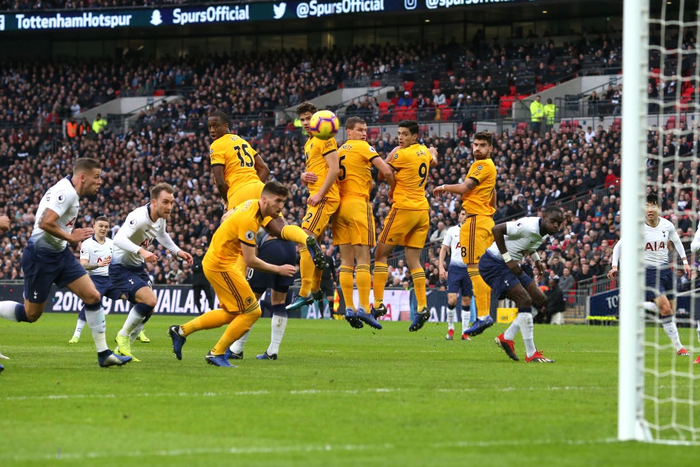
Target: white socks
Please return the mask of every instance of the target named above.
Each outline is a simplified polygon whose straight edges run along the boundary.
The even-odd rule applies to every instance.
[[[130,337],[130,344],[133,344],[138,337],[139,335],[142,331],[145,325],[145,322],[141,322],[141,323],[137,325],[131,333],[129,337]]]
[[[667,335],[671,341],[676,351],[677,352],[683,348],[683,346],[680,340],[678,330],[675,321],[672,317],[663,317],[662,322],[663,328]]]
[[[126,337],[130,337],[133,331],[144,321],[145,317],[137,312],[132,307],[122,329],[119,331],[119,335]]]
[[[451,308],[448,306],[446,314],[446,320],[448,324],[448,330],[454,330],[454,324],[456,321],[456,311],[454,307]]]
[[[506,330],[504,333],[504,338],[507,340],[514,340],[515,336],[516,336],[520,329],[519,320],[517,315],[516,318]]]
[[[697,334],[698,340],[700,343],[700,322],[698,322],[697,325]]]
[[[273,355],[278,354],[280,345],[282,341],[286,328],[288,317],[286,316],[273,315],[271,321],[271,342],[268,348],[267,353],[269,355]]]
[[[251,328],[248,332],[247,332],[240,338],[233,343],[230,347],[230,350],[234,353],[239,354],[243,353],[244,347],[249,337],[252,327]]]
[[[106,325],[104,312],[101,308],[97,311],[91,311],[87,309],[85,311],[86,322],[90,329],[91,330],[96,349],[98,353],[109,349],[108,348],[105,337]]]
[[[532,357],[536,352],[536,348],[534,344],[534,325],[533,320],[532,313],[518,313],[517,319],[522,335],[526,350],[526,354],[528,358]]]
[[[464,307],[461,313],[462,329],[462,334],[469,328],[470,320],[471,315],[470,310],[464,310]]]
[[[86,325],[86,321],[84,321],[78,318],[76,326],[73,337],[78,338],[80,338],[81,335],[85,325]]]
[[[17,320],[15,312],[15,308],[17,304],[16,302],[8,301],[0,301],[0,317],[10,321],[17,322]]]

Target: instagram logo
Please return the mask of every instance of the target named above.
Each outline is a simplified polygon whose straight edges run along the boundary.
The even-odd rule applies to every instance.
[[[416,8],[417,6],[417,0],[404,0],[404,8],[407,10],[412,10]]]

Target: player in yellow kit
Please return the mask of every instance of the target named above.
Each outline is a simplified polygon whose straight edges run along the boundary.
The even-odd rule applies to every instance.
[[[467,265],[470,278],[473,284],[478,320],[463,333],[470,336],[481,334],[484,330],[493,325],[493,320],[490,315],[491,301],[491,290],[479,273],[478,264],[481,257],[493,242],[492,228],[494,227],[493,214],[495,210],[496,199],[495,188],[497,172],[491,156],[492,146],[492,135],[487,132],[479,132],[474,135],[472,149],[475,160],[468,172],[464,184],[444,185],[434,188],[434,194],[437,198],[442,192],[450,192],[462,195],[462,207],[467,213],[467,218],[461,227],[460,236],[463,262]]]
[[[309,138],[304,147],[306,171],[302,176],[302,181],[308,184],[309,196],[307,202],[307,210],[301,225],[303,230],[318,241],[329,223],[332,216],[339,207],[340,199],[337,181],[339,170],[337,147],[335,138],[324,140],[310,135],[310,119],[317,110],[316,105],[306,102],[298,106],[296,110],[304,130],[309,134]],[[289,310],[295,310],[311,303],[315,300],[323,300],[323,293],[320,288],[323,268],[315,267],[313,259],[307,248],[301,247],[300,252],[301,287],[297,299],[285,308]]]
[[[206,362],[216,366],[233,367],[225,357],[225,353],[231,344],[245,334],[258,319],[261,314],[259,303],[245,276],[236,263],[243,257],[246,267],[289,277],[295,275],[296,267],[290,264],[279,266],[270,264],[257,258],[255,237],[265,217],[278,217],[287,199],[289,193],[287,187],[273,180],[263,187],[260,199],[253,199],[236,206],[231,214],[216,231],[202,263],[205,275],[213,287],[220,302],[220,308],[212,310],[185,324],[170,326],[169,333],[173,342],[173,351],[178,359],[182,358],[181,352],[187,336],[199,330],[216,328],[228,323],[224,333],[216,345],[206,356]]]
[[[346,306],[345,318],[353,328],[363,328],[363,322],[376,329],[383,328],[371,313],[369,300],[371,284],[370,263],[370,248],[375,247],[376,239],[373,209],[369,199],[373,181],[371,167],[376,167],[394,190],[395,183],[393,171],[387,164],[367,142],[367,123],[359,117],[349,117],[346,122],[347,141],[338,149],[340,173],[338,181],[341,200],[339,208],[333,218],[332,229],[333,243],[339,247],[341,255],[341,265],[339,279]],[[355,270],[360,304],[356,313],[353,299],[353,269]],[[358,265],[355,269],[355,259]]]
[[[230,132],[229,123],[229,118],[226,113],[219,111],[213,111],[208,118],[207,125],[212,142],[210,148],[210,155],[212,170],[217,188],[222,199],[224,210],[235,207],[242,203],[251,199],[259,199],[269,175],[269,168],[254,148],[244,139]],[[312,253],[315,266],[322,270],[325,266],[323,255],[314,237],[308,236],[300,227],[293,225],[286,225],[281,217],[264,219],[262,224],[270,234],[281,239],[303,244],[307,242],[306,249]],[[243,268],[243,261],[238,265]]]
[[[414,284],[418,310],[409,329],[412,333],[421,329],[430,316],[427,306],[426,277],[420,259],[421,252],[425,244],[430,222],[429,215],[429,205],[425,192],[429,174],[429,167],[437,165],[437,151],[434,147],[429,149],[418,143],[419,127],[417,122],[410,120],[399,122],[398,129],[399,146],[390,152],[385,160],[395,173],[396,186],[389,194],[393,201],[392,207],[386,218],[384,227],[379,237],[375,255],[375,265],[373,282],[375,307],[372,311],[375,318],[387,313],[383,301],[384,291],[388,273],[387,258],[396,245],[404,246],[406,259]]]

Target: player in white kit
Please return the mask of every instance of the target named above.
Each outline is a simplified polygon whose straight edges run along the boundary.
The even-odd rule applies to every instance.
[[[653,192],[647,195],[646,208],[646,220],[644,228],[644,236],[645,248],[644,252],[645,274],[645,300],[650,303],[644,307],[654,311],[658,310],[663,327],[679,356],[689,356],[688,352],[682,345],[674,318],[675,312],[674,288],[673,284],[674,280],[669,257],[669,241],[673,242],[675,249],[682,259],[685,275],[690,276],[691,271],[684,248],[677,233],[675,226],[669,221],[659,217],[658,195]],[[621,250],[622,237],[613,248],[612,267],[608,274],[609,279],[617,276]]]
[[[519,361],[514,344],[514,337],[520,331],[522,335],[526,351],[526,362],[553,363],[554,361],[544,356],[536,348],[534,342],[534,326],[531,307],[533,303],[540,306],[546,303],[547,299],[537,283],[523,272],[519,265],[525,254],[530,254],[541,276],[546,271],[535,250],[551,235],[559,231],[563,223],[563,214],[559,208],[551,207],[545,210],[544,217],[528,217],[497,225],[492,230],[495,240],[479,261],[479,270],[483,279],[492,289],[492,302],[496,301],[504,296],[514,301],[519,310],[515,320],[504,333],[496,337],[495,342],[512,360]]]
[[[76,259],[68,244],[76,244],[92,236],[94,232],[92,228],[74,228],[78,217],[80,197],[94,195],[102,184],[100,162],[94,159],[88,158],[78,158],[75,162],[72,175],[62,179],[48,190],[39,203],[33,230],[27,245],[23,252],[21,264],[24,275],[24,304],[7,301],[0,302],[0,317],[11,321],[22,322],[34,322],[40,318],[43,313],[52,283],[56,284],[59,288],[66,287],[78,296],[85,304],[87,322],[92,332],[98,356],[98,363],[103,367],[124,365],[132,359],[114,355],[107,347],[105,337],[106,324],[101,304],[101,296],[84,269]]]
[[[469,275],[467,266],[462,258],[466,255],[466,248],[462,248],[460,241],[461,227],[467,216],[466,210],[462,209],[459,214],[458,225],[450,227],[446,233],[439,254],[439,274],[441,280],[447,280],[448,303],[447,312],[448,332],[446,336],[446,340],[452,340],[454,335],[454,324],[456,320],[456,309],[457,297],[461,292],[462,300],[462,309],[461,313],[462,327],[462,340],[471,340],[465,332],[469,327],[471,301],[473,293],[472,283]],[[451,253],[448,271],[444,268],[446,253]]]
[[[134,305],[121,329],[115,339],[117,346],[114,353],[134,357],[131,353],[131,345],[141,332],[145,323],[151,316],[157,303],[157,298],[152,289],[152,285],[145,269],[145,262],[157,262],[157,255],[147,250],[153,238],[175,255],[192,265],[193,259],[191,255],[178,247],[169,236],[166,226],[166,221],[170,216],[174,203],[174,188],[166,183],[159,183],[151,189],[151,198],[147,205],[137,208],[128,215],[124,224],[114,238],[114,253],[109,268],[109,273],[114,288],[127,296],[128,300]]]

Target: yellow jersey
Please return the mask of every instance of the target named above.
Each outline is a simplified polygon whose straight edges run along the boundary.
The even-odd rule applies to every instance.
[[[389,163],[389,164],[396,172],[395,176],[396,182],[393,198],[393,207],[408,210],[429,210],[429,205],[425,191],[428,178],[430,165],[432,161],[432,155],[424,145],[416,143],[408,147],[399,149]]]
[[[468,214],[476,214],[492,216],[495,211],[490,202],[496,182],[497,171],[494,163],[491,158],[480,160],[475,160],[468,171],[467,178],[472,178],[480,183],[467,195],[463,196],[463,200],[462,205]]]
[[[323,140],[312,136],[306,143],[304,148],[305,156],[306,171],[313,173],[318,177],[316,182],[308,184],[309,194],[312,196],[318,193],[326,178],[328,171],[328,165],[324,157],[332,152],[337,151],[338,147],[335,138],[331,138],[327,140]],[[340,200],[337,180],[330,188],[325,197],[331,200]]]
[[[211,166],[224,165],[224,178],[228,187],[227,197],[231,197],[232,194],[242,186],[260,181],[255,168],[255,157],[257,153],[246,140],[234,134],[227,134],[212,142],[210,149]]]
[[[379,156],[374,148],[368,142],[361,140],[348,140],[340,147],[338,151],[340,170],[338,178],[339,191],[341,197],[351,196],[369,199],[372,186],[372,177],[371,168],[373,159]]]
[[[241,255],[241,245],[245,244],[256,248],[255,238],[263,220],[258,199],[251,199],[235,207],[232,214],[221,224],[212,237],[211,243],[202,262],[203,267],[210,271],[221,272],[237,269],[235,265]]]

